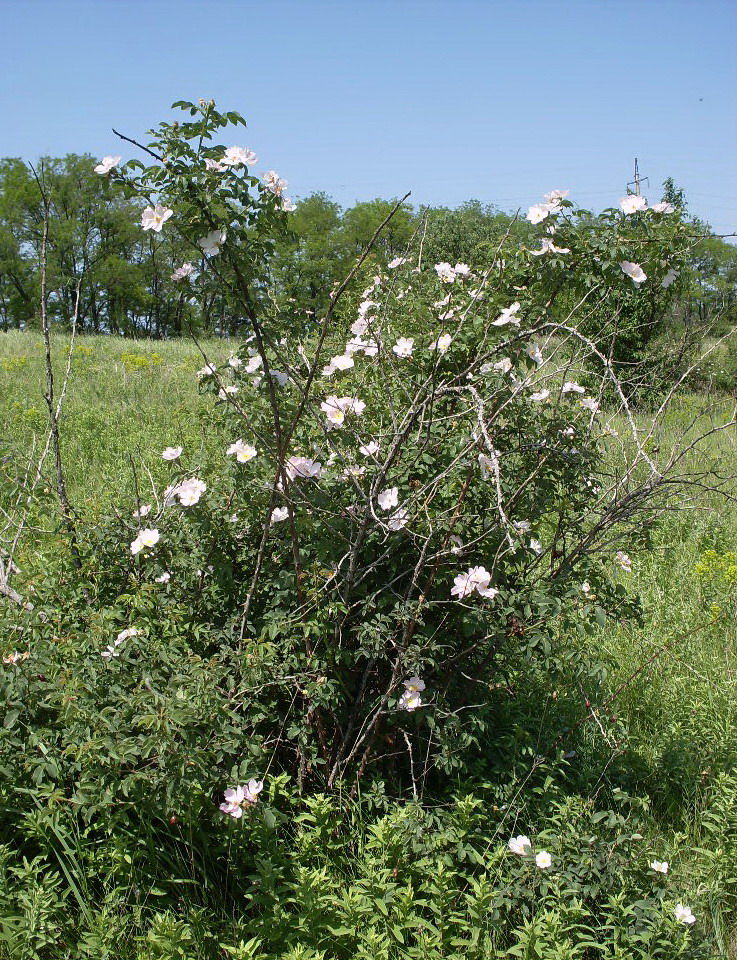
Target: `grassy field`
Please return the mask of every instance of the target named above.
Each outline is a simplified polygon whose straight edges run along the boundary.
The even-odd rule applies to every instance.
[[[202,354],[190,340],[138,341],[114,337],[77,337],[73,351],[72,370],[62,413],[63,456],[71,502],[80,510],[91,509],[118,500],[121,490],[130,491],[133,483],[132,463],[149,466],[158,480],[165,476],[159,455],[165,446],[182,444],[192,457],[215,447],[211,423],[212,401],[198,396],[196,371],[204,365]],[[44,396],[46,387],[41,335],[14,331],[0,334],[0,441],[5,449],[23,453],[45,442],[47,418]],[[69,338],[58,336],[52,339],[56,391],[60,390],[68,353]],[[217,364],[228,358],[232,346],[221,340],[201,343],[208,358]]]
[[[587,642],[599,646],[609,671],[605,687],[615,694],[610,710],[622,723],[619,738],[589,725],[591,747],[608,755],[606,775],[649,800],[654,834],[677,882],[697,899],[706,891],[720,957],[735,957],[737,885],[737,531],[737,508],[707,492],[687,509],[666,514],[657,524],[648,550],[634,555],[630,586],[642,596],[643,623],[608,626]],[[74,349],[73,369],[63,413],[63,450],[71,501],[80,512],[91,515],[132,495],[135,471],[139,483],[149,484],[147,468],[159,489],[167,474],[159,453],[167,445],[183,445],[194,462],[204,463],[221,449],[224,439],[212,415],[212,400],[198,395],[195,371],[204,364],[199,350],[188,341],[138,342],[114,338],[80,337]],[[0,334],[0,434],[4,456],[21,457],[45,442],[43,346],[40,337],[25,333]],[[702,397],[686,397],[657,441],[662,446],[681,436],[695,414],[714,426],[728,415],[728,404],[720,401],[707,411]],[[708,453],[727,459],[735,453],[734,431],[717,434],[709,441]],[[209,359],[220,364],[236,345],[213,340],[202,345]],[[43,559],[31,537],[18,559],[32,568]],[[66,339],[53,340],[58,383],[66,362]],[[692,469],[706,461],[697,455],[690,460]]]

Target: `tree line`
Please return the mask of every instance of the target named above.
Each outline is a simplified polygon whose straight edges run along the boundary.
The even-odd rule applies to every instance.
[[[39,179],[50,204],[46,245],[46,281],[51,322],[59,329],[69,328],[76,309],[79,332],[155,337],[178,336],[191,330],[212,335],[237,335],[244,325],[226,292],[211,287],[204,302],[193,302],[186,285],[174,283],[170,275],[184,262],[193,260],[193,249],[171,231],[164,245],[154,233],[141,230],[141,202],[93,171],[96,162],[91,156],[70,154],[62,158],[44,158],[34,166],[14,158],[0,159],[0,329],[31,328],[39,323],[44,208]],[[269,285],[261,294],[294,305],[308,320],[326,310],[333,285],[341,281],[395,204],[379,198],[345,208],[320,191],[302,199],[290,219],[291,232],[275,244]],[[480,264],[489,262],[502,237],[510,234],[522,243],[531,240],[531,225],[523,218],[471,199],[456,208],[401,205],[373,248],[371,257],[383,264],[411,249],[428,265],[445,260]],[[733,322],[737,297],[737,248],[712,235],[708,225],[693,219],[694,233],[706,238],[695,243],[691,254],[692,276],[682,284],[677,321],[702,326],[718,314],[722,324]],[[685,198],[670,180],[665,182],[663,198],[676,202],[685,213]]]

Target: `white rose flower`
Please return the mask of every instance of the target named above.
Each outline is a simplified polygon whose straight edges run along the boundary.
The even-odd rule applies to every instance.
[[[219,254],[220,248],[225,241],[227,234],[225,230],[213,230],[198,241],[198,246],[202,249],[203,253],[207,258]]]
[[[101,162],[94,167],[94,172],[95,172],[101,175],[108,175],[112,169],[119,164],[121,160],[121,156],[104,156]]]
[[[509,323],[519,326],[521,320],[516,315],[520,309],[521,306],[519,302],[515,302],[509,308],[504,308],[497,319],[491,323],[495,326],[503,326]]]
[[[440,354],[445,354],[449,348],[453,338],[448,332],[440,336],[430,344],[430,350],[437,350]]]
[[[280,197],[288,185],[288,181],[280,177],[277,172],[272,170],[267,172],[262,179],[267,190]]]
[[[235,455],[238,463],[246,463],[257,456],[257,449],[243,440],[239,439],[228,447],[227,451],[227,455]]]
[[[146,548],[153,548],[160,539],[160,534],[158,530],[153,528],[147,528],[140,531],[138,535],[130,545],[130,550],[132,555],[136,555]]]
[[[530,838],[524,835],[520,835],[512,838],[508,841],[508,847],[511,852],[524,857],[531,849],[532,844]]]
[[[194,270],[194,266],[190,263],[186,262],[179,267],[175,269],[170,278],[175,281],[180,281],[191,275]]]
[[[225,165],[234,167],[239,166],[253,166],[257,161],[257,155],[251,150],[236,146],[233,146],[226,149],[224,154],[220,162]]]
[[[414,339],[412,338],[400,337],[392,348],[393,352],[400,358],[407,358],[412,355],[414,346]]]
[[[552,863],[551,855],[546,851],[542,850],[536,855],[535,860],[537,867],[541,869],[547,869],[551,867]]]
[[[647,202],[645,198],[637,195],[631,194],[620,199],[619,204],[623,212],[627,215],[633,214],[637,212],[645,210],[647,206]]]
[[[320,462],[316,462],[309,458],[294,456],[288,459],[286,466],[286,472],[289,479],[291,480],[297,477],[316,479],[320,479],[322,475],[322,466]]]

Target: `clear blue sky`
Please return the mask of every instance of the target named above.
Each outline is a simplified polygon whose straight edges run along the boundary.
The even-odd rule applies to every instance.
[[[0,156],[131,153],[109,133],[112,126],[136,137],[168,115],[173,100],[214,97],[222,108],[240,110],[250,125],[232,140],[259,153],[259,170],[275,168],[291,182],[289,192],[295,199],[321,189],[345,205],[377,196],[395,197],[411,189],[413,202],[454,205],[472,197],[509,209],[531,204],[552,187],[570,188],[573,199],[595,210],[617,202],[632,174],[635,155],[650,183],[642,192],[657,201],[663,179],[670,174],[685,189],[690,209],[723,233],[737,232],[737,0],[295,0],[0,0],[0,72],[4,97]]]

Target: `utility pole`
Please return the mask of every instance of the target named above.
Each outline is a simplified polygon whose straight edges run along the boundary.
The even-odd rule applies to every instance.
[[[641,180],[638,163],[638,158],[635,158],[634,163],[634,180],[627,183],[628,193],[630,188],[633,184],[635,188],[634,192],[636,196],[640,196],[640,190]],[[649,183],[649,178],[644,176],[643,180]]]

